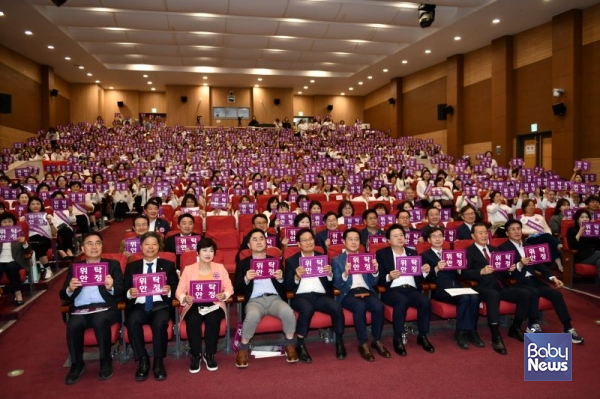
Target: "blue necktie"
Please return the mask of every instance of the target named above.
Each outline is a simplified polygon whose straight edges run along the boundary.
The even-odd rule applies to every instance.
[[[153,296],[151,295],[147,296],[146,295],[145,307],[145,311],[148,312],[152,311],[153,305]],[[147,263],[147,273],[150,274],[153,272],[152,267],[152,263]]]

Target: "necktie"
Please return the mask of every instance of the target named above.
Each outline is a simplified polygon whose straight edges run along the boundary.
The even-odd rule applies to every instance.
[[[441,251],[440,251],[436,252],[436,253],[439,259],[442,259],[442,255]]]
[[[483,252],[487,262],[488,262],[489,265],[490,263],[490,257],[487,251],[487,248],[485,247],[483,247]]]
[[[147,296],[146,295],[145,306],[144,308],[146,312],[150,312],[152,310],[153,306],[153,296],[151,295]],[[147,263],[147,273],[150,274],[153,272],[152,267],[152,263]]]

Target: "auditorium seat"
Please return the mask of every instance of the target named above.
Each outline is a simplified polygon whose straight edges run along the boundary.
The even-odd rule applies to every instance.
[[[577,252],[577,251],[569,248],[568,241],[566,238],[567,232],[575,223],[573,219],[563,219],[561,223],[561,234],[563,247],[562,247],[563,273],[563,282],[568,287],[572,287],[574,278],[576,276],[584,277],[591,279],[596,277],[598,273],[597,265],[580,263],[575,263],[574,258]]]

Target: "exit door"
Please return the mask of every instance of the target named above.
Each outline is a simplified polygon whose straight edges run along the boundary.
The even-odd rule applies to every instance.
[[[522,135],[517,137],[517,157],[523,158],[525,164],[528,168],[536,166],[540,166],[547,170],[552,170],[552,139],[551,132],[543,132],[545,133]]]

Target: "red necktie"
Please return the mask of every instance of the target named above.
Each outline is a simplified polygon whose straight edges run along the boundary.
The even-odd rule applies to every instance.
[[[490,264],[490,260],[491,260],[486,247],[483,247],[483,252],[487,262],[489,263],[487,264]]]

